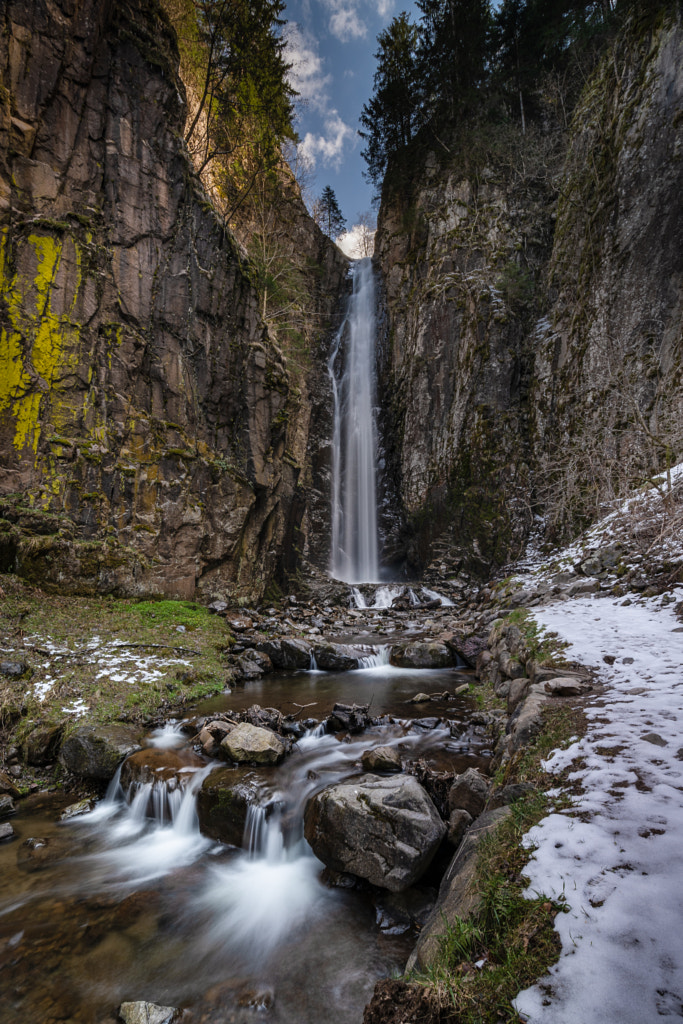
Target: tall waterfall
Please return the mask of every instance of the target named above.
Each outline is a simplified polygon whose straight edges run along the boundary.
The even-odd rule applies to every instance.
[[[374,275],[370,258],[358,262],[353,268],[353,290],[345,320],[339,331],[328,364],[334,399],[331,572],[334,577],[349,583],[379,582],[376,476],[376,430],[374,409],[376,382],[375,357],[376,313]],[[346,342],[343,374],[338,378],[335,370],[342,342]]]

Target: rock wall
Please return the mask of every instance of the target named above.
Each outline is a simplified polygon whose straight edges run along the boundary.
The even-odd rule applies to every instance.
[[[192,170],[182,138],[185,105],[174,35],[156,0],[37,0],[0,2],[0,332],[0,567],[64,589],[131,594],[153,593],[257,596],[281,567],[281,553],[299,539],[306,505],[305,479],[311,407],[306,381],[297,383],[260,319],[257,297],[243,253],[215,215]],[[324,333],[344,285],[346,261],[312,224],[300,218],[297,243],[307,253],[319,283],[311,301]]]
[[[681,159],[683,38],[680,20],[661,20],[654,30],[630,25],[607,54],[587,86],[567,136],[532,129],[526,138],[503,128],[481,126],[451,142],[450,151],[429,152],[402,187],[400,171],[385,186],[377,239],[377,257],[384,281],[387,311],[383,392],[387,396],[384,435],[394,439],[388,459],[402,498],[406,524],[400,541],[407,562],[415,567],[465,568],[485,573],[520,553],[539,512],[546,515],[546,530],[559,533],[596,514],[608,499],[683,450],[681,356],[682,254],[680,244],[683,186]]]

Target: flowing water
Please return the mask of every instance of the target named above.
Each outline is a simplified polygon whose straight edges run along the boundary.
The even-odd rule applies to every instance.
[[[223,707],[235,710],[261,700],[265,704],[316,704],[302,713],[322,718],[335,700],[373,702],[373,710],[387,716],[363,735],[340,737],[312,727],[279,768],[250,769],[257,795],[249,814],[241,851],[215,842],[199,833],[195,795],[211,766],[184,765],[180,725],[169,725],[148,738],[156,757],[166,749],[177,770],[153,782],[133,784],[125,795],[116,776],[105,799],[82,818],[58,825],[54,819],[64,799],[42,796],[23,801],[13,823],[19,839],[0,848],[0,1018],[4,1024],[69,1021],[79,1024],[113,1024],[121,1001],[142,999],[188,1008],[188,1024],[243,1024],[261,1010],[276,1024],[320,1024],[321,1020],[358,1024],[377,979],[402,969],[415,936],[393,934],[395,922],[372,893],[328,887],[321,881],[322,866],[303,839],[303,811],[310,796],[324,786],[359,773],[362,751],[380,743],[396,746],[404,760],[421,758],[440,768],[482,764],[484,739],[466,724],[471,709],[465,700],[435,701],[425,712],[405,702],[417,689],[452,690],[462,679],[456,671],[404,672],[380,663],[356,672],[276,674],[223,696]]]
[[[376,310],[374,274],[371,259],[365,259],[355,264],[353,271],[353,290],[345,320],[337,336],[328,365],[334,400],[334,427],[332,457],[332,524],[331,573],[335,578],[351,583],[379,581],[376,475],[376,458],[377,444],[375,414],[376,371],[375,366]]]

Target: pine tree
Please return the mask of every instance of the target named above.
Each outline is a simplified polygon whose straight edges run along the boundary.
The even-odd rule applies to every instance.
[[[418,60],[418,73],[426,92],[426,113],[430,118],[445,116],[452,120],[467,113],[485,76],[485,72],[491,16],[489,0],[416,0],[417,6],[422,13],[421,42]]]
[[[410,22],[408,15],[402,13],[392,21],[388,28],[378,36],[379,48],[375,54],[378,65],[373,79],[374,94],[371,100],[364,105],[360,120],[363,130],[359,133],[367,144],[362,154],[368,166],[365,176],[379,189],[390,156],[409,144],[419,126],[421,97],[416,69],[416,53],[419,36],[419,28]]]
[[[333,189],[328,185],[323,190],[318,200],[314,203],[313,214],[315,221],[324,233],[333,239],[339,236],[347,225],[340,208]]]

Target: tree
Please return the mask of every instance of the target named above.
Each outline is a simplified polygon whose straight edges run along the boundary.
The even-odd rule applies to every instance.
[[[416,57],[419,35],[419,28],[410,22],[408,15],[402,13],[392,21],[388,28],[378,36],[379,48],[375,54],[378,64],[373,80],[374,94],[370,101],[364,105],[360,120],[363,129],[359,133],[367,144],[361,155],[367,162],[366,178],[379,189],[390,157],[411,142],[420,122],[421,91],[418,84]]]
[[[323,190],[320,197],[315,202],[313,208],[313,216],[315,221],[324,233],[333,239],[339,236],[346,226],[346,221],[339,206],[333,189],[328,185]]]
[[[478,90],[484,80],[485,74],[491,16],[489,0],[415,0],[422,15],[421,38],[417,61],[417,71],[424,88],[427,114],[431,119],[445,116],[452,120],[467,113]]]
[[[256,130],[263,151],[266,140],[270,150],[279,152],[283,140],[296,138],[292,125],[294,92],[287,80],[288,65],[284,56],[285,44],[281,36],[283,0],[194,0],[196,44],[192,49],[197,91],[197,106],[184,134],[200,173],[217,157],[229,157],[250,143]]]

